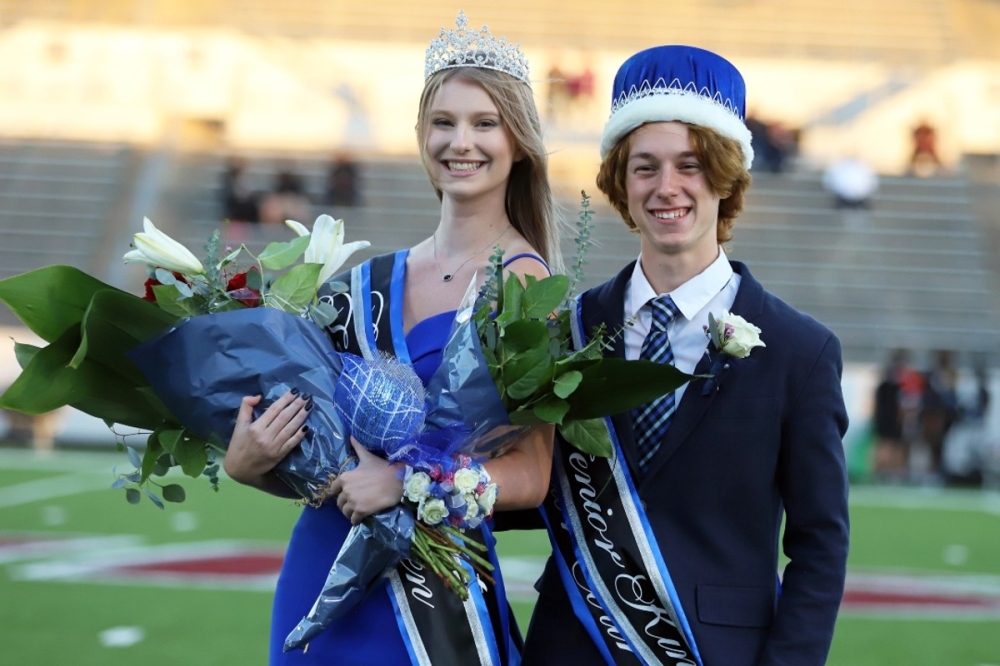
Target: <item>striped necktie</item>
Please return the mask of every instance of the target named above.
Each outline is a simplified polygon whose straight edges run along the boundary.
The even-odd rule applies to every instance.
[[[672,391],[652,401],[633,410],[633,430],[639,456],[640,469],[645,475],[649,463],[658,449],[670,425],[670,419],[675,410],[676,405],[674,392]],[[650,301],[652,308],[652,323],[650,331],[644,340],[641,348],[640,359],[661,363],[673,363],[674,358],[667,332],[668,324],[680,313],[670,296],[662,296]]]

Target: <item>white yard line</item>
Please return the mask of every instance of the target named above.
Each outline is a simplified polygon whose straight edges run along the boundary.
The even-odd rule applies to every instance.
[[[851,506],[901,509],[906,510],[930,510],[972,512],[977,512],[1000,516],[1000,492],[992,490],[988,491],[944,489],[931,489],[896,487],[864,487],[850,488],[850,502]]]
[[[21,483],[10,486],[0,487],[0,509],[6,508],[94,491],[109,490],[114,477],[106,471],[104,476],[100,476],[90,473],[75,473]]]

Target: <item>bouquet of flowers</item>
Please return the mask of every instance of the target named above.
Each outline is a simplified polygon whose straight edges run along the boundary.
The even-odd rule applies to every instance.
[[[330,480],[352,466],[350,436],[387,459],[408,464],[402,505],[370,517],[350,531],[313,610],[286,639],[286,649],[300,647],[359,601],[382,575],[408,556],[422,560],[464,598],[473,575],[488,576],[492,566],[480,556],[483,546],[463,533],[490,516],[498,490],[478,461],[493,454],[505,438],[492,436],[502,426],[554,423],[570,443],[593,455],[610,455],[612,450],[596,419],[635,407],[681,385],[690,378],[668,365],[603,358],[604,331],[595,331],[590,344],[575,350],[570,333],[571,280],[564,276],[502,280],[502,255],[497,251],[485,290],[470,288],[443,355],[443,363],[425,391],[410,367],[388,359],[371,361],[336,352],[323,330],[338,314],[317,298],[318,286],[340,291],[347,286],[328,282],[350,255],[367,242],[343,243],[343,223],[321,215],[311,231],[289,222],[300,237],[268,246],[248,268],[237,265],[243,246],[219,259],[217,234],[209,243],[206,265],[147,221],[125,261],[141,261],[149,266],[145,298],[134,297],[69,267],[54,266],[0,281],[0,298],[49,345],[43,348],[16,346],[23,373],[0,398],[0,406],[35,414],[68,404],[108,421],[150,431],[143,456],[126,446],[136,470],[114,482],[134,504],[144,493],[162,509],[162,502],[147,486],[175,465],[191,476],[206,475],[216,484],[215,454],[226,447],[241,396],[263,394],[258,411],[295,386],[313,396],[309,436],[274,471],[307,502],[322,503]],[[585,196],[575,277],[580,280],[589,229],[589,213]],[[183,488],[166,484],[161,491],[165,501],[183,501]],[[267,273],[288,269],[276,278]]]

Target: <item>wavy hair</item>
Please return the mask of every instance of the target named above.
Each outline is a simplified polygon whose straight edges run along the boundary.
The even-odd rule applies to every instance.
[[[717,227],[717,240],[721,245],[732,240],[732,230],[736,220],[743,208],[745,195],[752,181],[749,171],[745,168],[743,151],[739,143],[707,127],[684,123],[688,128],[692,150],[699,161],[711,189],[720,199]],[[610,203],[620,215],[631,232],[638,233],[637,225],[629,213],[626,187],[627,165],[634,130],[619,141],[608,153],[602,162],[597,179],[598,188],[605,194]]]

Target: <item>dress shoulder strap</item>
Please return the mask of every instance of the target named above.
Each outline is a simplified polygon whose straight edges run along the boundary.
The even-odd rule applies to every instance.
[[[541,263],[545,268],[547,272],[551,275],[552,272],[547,263],[540,256],[530,253],[524,252],[526,253],[520,253],[505,259],[502,266],[505,268],[516,260],[523,258],[531,258]]]

